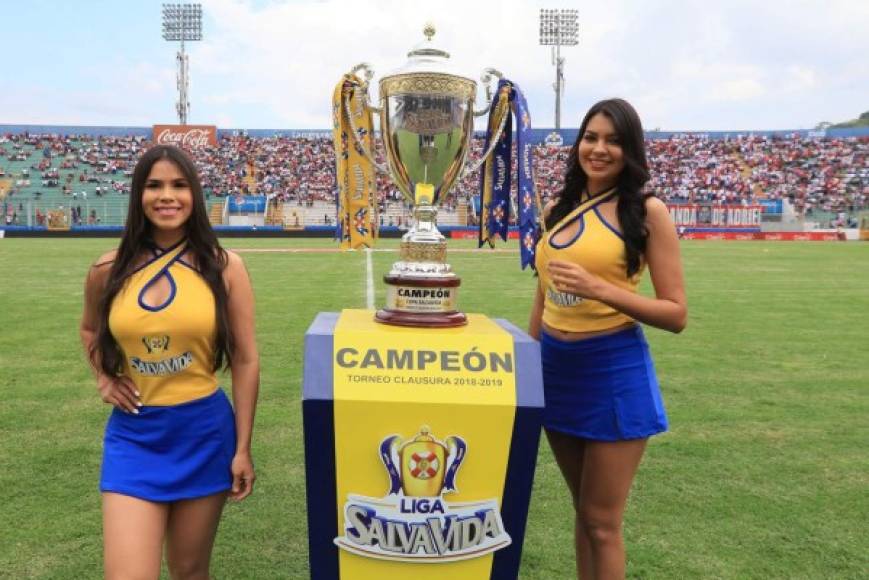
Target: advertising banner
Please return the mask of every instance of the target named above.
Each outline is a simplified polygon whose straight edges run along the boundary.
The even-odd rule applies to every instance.
[[[763,205],[724,205],[702,204],[667,204],[670,214],[676,226],[693,227],[707,227],[741,229],[759,229],[761,225],[761,216],[763,209]]]
[[[475,229],[454,229],[449,232],[450,239],[478,239],[478,231]],[[519,239],[519,233],[518,229],[512,228],[508,231],[508,239]]]
[[[759,202],[763,209],[763,213],[772,214],[781,214],[783,211],[783,203],[781,199],[771,199],[767,200],[760,200]]]
[[[683,235],[683,239],[705,240],[768,241],[834,241],[845,240],[845,234],[834,232],[689,232]]]
[[[229,197],[229,211],[232,213],[264,213],[267,200],[266,196],[249,195],[245,196],[238,195]]]
[[[217,127],[213,125],[153,125],[152,141],[156,144],[171,145],[190,150],[194,150],[209,147],[217,147]]]

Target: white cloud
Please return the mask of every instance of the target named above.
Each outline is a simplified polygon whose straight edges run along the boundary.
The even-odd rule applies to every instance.
[[[749,78],[735,78],[720,83],[717,87],[713,87],[711,92],[713,100],[722,100],[745,101],[751,100],[763,95],[766,93],[764,86],[757,80]]]
[[[694,0],[616,0],[585,2],[561,0],[561,6],[580,9],[580,44],[564,49],[566,84],[562,105],[562,126],[576,126],[587,108],[602,97],[621,96],[635,103],[647,127],[690,129],[804,128],[819,121],[852,118],[868,108],[869,2],[841,0],[732,0],[716,3]],[[552,126],[554,109],[553,74],[549,49],[538,45],[538,9],[555,7],[549,0],[403,0],[203,0],[204,41],[189,44],[191,122],[239,128],[327,128],[330,124],[330,99],[335,82],[357,62],[371,62],[377,73],[371,96],[375,99],[377,78],[404,63],[407,51],[421,40],[423,24],[432,19],[438,29],[435,41],[452,53],[455,65],[475,79],[483,68],[492,65],[520,84],[527,96],[535,126]],[[18,85],[15,91],[0,92],[0,115],[17,110],[15,117],[0,121],[37,123],[148,124],[172,120],[175,106],[174,47],[152,43],[137,57],[113,58],[95,54],[92,61],[65,65],[81,67],[79,86]],[[42,41],[64,45],[64,38],[46,38]]]
[[[788,79],[786,89],[791,91],[810,90],[817,86],[817,73],[812,67],[799,65],[792,65],[787,68],[787,73]]]

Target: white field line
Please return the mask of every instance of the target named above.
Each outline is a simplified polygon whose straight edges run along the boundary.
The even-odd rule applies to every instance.
[[[327,248],[226,248],[237,253],[339,253],[345,251],[337,248],[333,249]],[[488,253],[500,253],[513,254],[518,253],[519,249],[481,249],[459,248],[448,249],[448,254],[457,253],[478,253],[482,255]],[[386,248],[375,248],[365,251],[372,252],[378,252],[395,253],[399,251],[398,249]]]
[[[374,310],[374,291],[373,276],[372,255],[372,251],[370,248],[365,250],[366,256],[366,306],[368,310]]]

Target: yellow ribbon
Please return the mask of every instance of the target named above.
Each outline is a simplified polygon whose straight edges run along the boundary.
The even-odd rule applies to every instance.
[[[378,229],[377,204],[373,165],[366,157],[352,134],[354,125],[359,139],[369,151],[373,152],[373,123],[371,110],[364,106],[361,78],[349,74],[344,76],[335,88],[333,95],[333,137],[336,159],[336,171],[338,190],[338,217],[340,228],[342,249],[355,249],[361,247],[373,247],[377,237]],[[350,100],[350,113],[353,119],[352,125],[344,105],[346,98]]]

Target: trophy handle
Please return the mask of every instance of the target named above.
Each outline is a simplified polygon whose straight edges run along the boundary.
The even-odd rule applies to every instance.
[[[351,113],[351,104],[349,95],[343,99],[344,111],[350,123],[353,140],[362,152],[364,156],[375,168],[379,173],[389,175],[388,167],[377,162],[374,156],[368,149],[359,137],[353,115]],[[363,71],[363,78],[362,83],[357,86],[361,93],[362,107],[379,115],[382,109],[371,105],[368,98],[368,89],[369,83],[374,75],[373,71],[368,63],[360,63],[351,69],[350,74],[355,76],[357,72]],[[373,143],[375,139],[374,134],[370,135]]]
[[[485,89],[486,97],[486,106],[481,110],[474,112],[474,117],[479,117],[488,114],[489,110],[489,106],[493,98],[491,83],[493,77],[501,81],[504,77],[502,73],[496,69],[492,68],[486,68],[481,75],[480,79]]]
[[[368,97],[368,92],[369,84],[374,75],[373,69],[372,69],[370,64],[364,62],[358,64],[351,69],[350,74],[358,76],[357,74],[359,71],[363,71],[363,82],[361,86],[363,93],[363,101],[366,107],[378,115],[381,113],[381,108],[371,104]]]
[[[499,142],[508,118],[513,113],[509,110],[504,116],[490,142],[489,148],[485,151],[483,155],[469,166],[466,166],[459,179],[461,180],[476,172],[479,168],[491,154]]]

